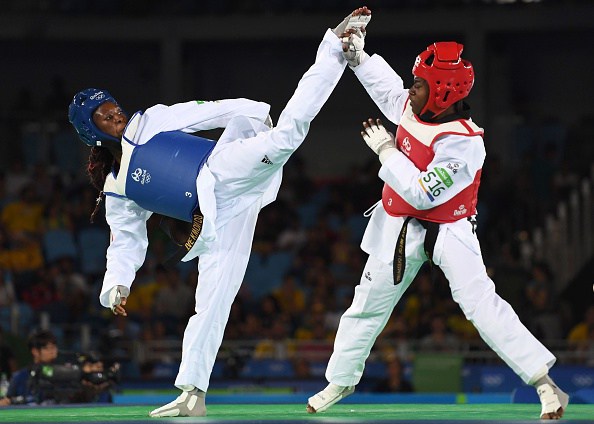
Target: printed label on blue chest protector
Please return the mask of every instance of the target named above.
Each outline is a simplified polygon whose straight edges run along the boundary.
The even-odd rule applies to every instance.
[[[215,145],[214,141],[177,131],[158,133],[144,145],[136,146],[131,156],[126,181],[126,195],[146,210],[189,222],[192,222],[192,213],[198,204],[196,189],[196,179],[201,168],[210,154]]]
[[[131,178],[135,181],[140,183],[141,184],[146,184],[150,183],[151,177],[151,176],[147,171],[146,169],[136,168],[130,175]]]

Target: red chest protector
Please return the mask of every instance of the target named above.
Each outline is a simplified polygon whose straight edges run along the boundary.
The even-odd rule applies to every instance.
[[[396,133],[396,142],[398,149],[407,156],[419,170],[426,171],[434,156],[432,145],[438,138],[448,134],[454,134],[472,136],[483,135],[483,130],[471,121],[462,119],[446,123],[432,124],[420,121],[413,113],[408,101]],[[384,209],[392,216],[409,216],[433,222],[442,223],[454,222],[460,219],[476,214],[477,195],[480,182],[481,170],[478,170],[472,183],[458,194],[448,201],[431,209],[423,210],[416,209],[409,204],[390,187],[385,183],[382,194],[382,201]],[[426,191],[428,196],[439,195],[439,189],[437,184],[441,184],[443,176],[432,171],[425,176],[421,182]]]

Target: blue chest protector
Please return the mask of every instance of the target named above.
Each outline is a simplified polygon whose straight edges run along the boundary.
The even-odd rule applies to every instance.
[[[146,210],[192,223],[193,211],[199,206],[196,189],[196,179],[200,170],[204,164],[215,146],[215,141],[195,136],[179,131],[161,132],[152,138],[146,144],[135,147],[131,156],[126,179],[126,196]]]

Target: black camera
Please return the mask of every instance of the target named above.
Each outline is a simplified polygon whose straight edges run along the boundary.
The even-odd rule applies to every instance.
[[[31,391],[36,399],[36,403],[83,403],[96,401],[100,394],[109,390],[120,381],[120,368],[118,362],[106,369],[100,360],[92,355],[79,355],[74,363],[56,364],[38,364],[31,369],[29,382]]]
[[[85,354],[81,354],[77,355],[77,362],[82,371],[81,379],[95,385],[100,385],[104,383],[115,384],[119,383],[121,375],[120,370],[120,366],[117,362],[106,368],[103,367],[103,363],[99,357],[92,353]]]
[[[89,372],[83,372],[81,379],[89,382],[89,383],[97,385],[104,384],[102,383],[117,384],[120,380],[120,374],[119,365],[115,365],[103,372],[99,371]]]

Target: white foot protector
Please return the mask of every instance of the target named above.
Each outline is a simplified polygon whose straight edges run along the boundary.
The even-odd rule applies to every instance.
[[[549,378],[549,382],[539,385],[536,389],[540,399],[542,407],[540,418],[541,420],[560,419],[563,415],[569,403],[569,396],[554,384]]]
[[[346,30],[354,28],[361,29],[359,28],[363,27],[367,26],[371,19],[371,14],[367,15],[360,14],[358,15],[352,15],[350,16],[345,29]]]
[[[325,411],[337,402],[353,393],[355,390],[355,386],[340,386],[330,383],[326,388],[308,399],[308,403],[306,409],[308,413],[316,413]]]
[[[191,391],[183,391],[181,395],[173,401],[161,407],[154,410],[149,413],[149,417],[199,417],[206,416],[205,393],[195,389]]]

